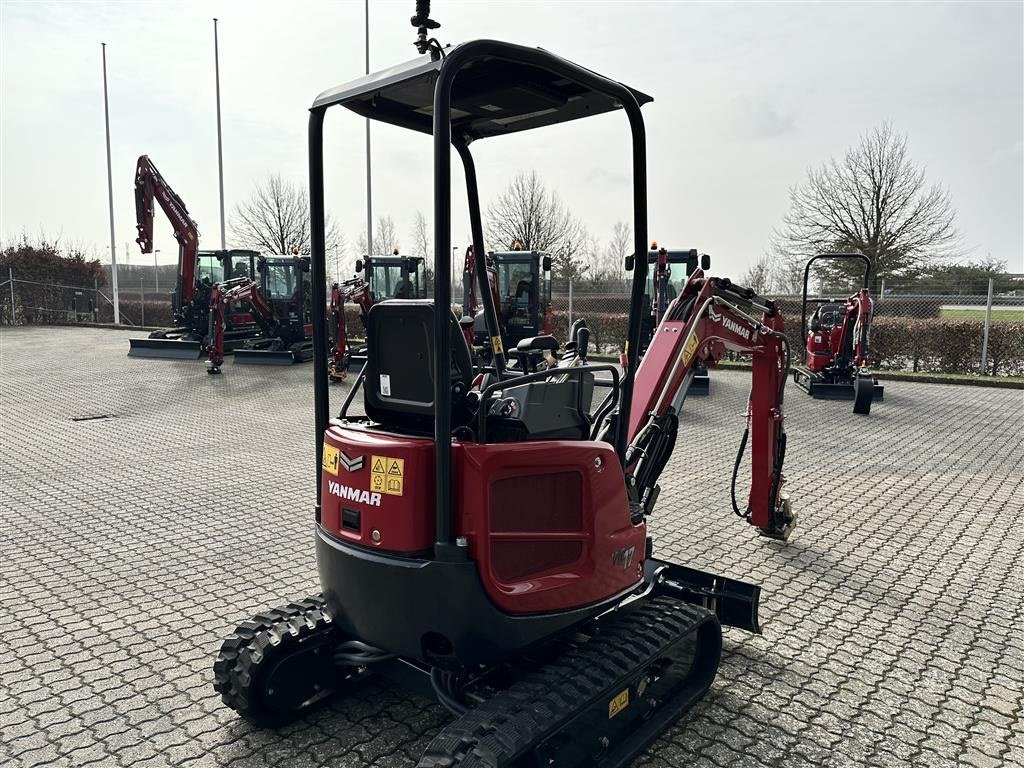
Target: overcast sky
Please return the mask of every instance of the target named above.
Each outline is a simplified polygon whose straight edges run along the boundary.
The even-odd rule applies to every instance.
[[[543,47],[654,96],[644,110],[648,133],[650,236],[672,247],[696,247],[714,255],[716,273],[737,276],[760,254],[787,207],[787,190],[808,168],[844,151],[860,134],[886,119],[908,135],[911,155],[951,192],[965,241],[976,259],[990,255],[1023,272],[1024,10],[1022,2],[988,3],[679,4],[666,2],[433,2],[432,16],[440,21],[443,43],[488,37]],[[363,73],[363,3],[340,2],[20,3],[0,2],[2,77],[0,234],[41,231],[106,252],[108,236],[100,41],[107,42],[116,235],[120,257],[128,242],[131,262],[142,259],[134,242],[133,174],[136,157],[147,152],[187,203],[209,249],[219,245],[212,16],[219,16],[226,197],[228,210],[270,171],[305,185],[307,109],[317,93]],[[518,170],[537,169],[596,236],[606,240],[616,219],[630,219],[628,135],[621,113],[481,143],[476,152],[485,206]],[[374,212],[392,216],[405,240],[416,210],[431,213],[430,137],[375,125],[373,153]],[[335,108],[327,122],[327,204],[353,244],[365,225],[363,122]],[[372,70],[413,58],[412,0],[370,3]],[[162,217],[155,232],[161,262],[173,262],[177,248]],[[456,187],[453,243],[468,235],[461,187]]]

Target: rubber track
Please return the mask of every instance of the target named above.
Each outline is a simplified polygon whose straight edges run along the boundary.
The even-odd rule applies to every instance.
[[[223,702],[249,721],[259,725],[267,724],[279,720],[281,716],[273,716],[264,709],[258,695],[252,689],[252,682],[259,679],[261,671],[269,662],[284,655],[299,639],[315,632],[326,630],[332,626],[332,617],[326,609],[322,595],[315,595],[304,600],[266,611],[243,623],[223,642],[214,665],[214,688],[221,696]]]
[[[418,768],[494,768],[509,764],[578,712],[580,708],[627,676],[650,662],[707,614],[704,609],[669,598],[655,598],[621,616],[580,648],[533,672],[449,725],[432,741],[418,763]]]

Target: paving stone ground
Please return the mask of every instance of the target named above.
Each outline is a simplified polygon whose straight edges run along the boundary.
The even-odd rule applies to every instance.
[[[372,681],[344,700],[280,731],[256,731],[222,706],[211,685],[211,666],[223,634],[255,612],[317,591],[311,524],[315,470],[310,365],[271,369],[226,365],[223,377],[209,377],[201,363],[127,359],[127,332],[84,329],[6,329],[0,332],[0,643],[0,763],[4,766],[409,766],[448,716],[439,706]],[[653,525],[657,555],[763,584],[761,637],[728,630],[720,675],[708,696],[636,761],[640,766],[1024,766],[1024,496],[1023,397],[1019,391],[890,382],[869,418],[853,416],[850,404],[813,401],[795,387],[787,388],[788,486],[801,520],[788,544],[764,540],[730,511],[728,485],[748,382],[744,373],[712,372],[712,397],[690,402]]]

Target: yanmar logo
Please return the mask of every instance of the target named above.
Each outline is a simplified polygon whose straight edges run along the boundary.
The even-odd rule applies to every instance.
[[[751,338],[751,330],[748,328],[727,317],[723,317],[721,314],[709,309],[709,315],[710,319],[716,322],[720,322],[724,328],[736,334],[749,341]]]
[[[361,470],[364,465],[364,457],[361,456],[353,458],[348,457],[342,450],[339,454],[339,463],[347,472],[355,472]]]
[[[356,489],[334,481],[328,481],[328,487],[329,493],[338,497],[352,501],[373,506],[380,506],[382,495],[379,493],[371,492],[367,490]]]

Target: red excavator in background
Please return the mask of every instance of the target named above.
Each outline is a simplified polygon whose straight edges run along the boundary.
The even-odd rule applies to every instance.
[[[203,341],[209,326],[210,289],[213,284],[241,277],[253,277],[258,254],[249,250],[198,251],[199,233],[197,224],[190,216],[183,200],[168,184],[147,155],[138,157],[135,179],[135,193],[138,242],[143,254],[153,253],[154,203],[158,203],[172,226],[175,239],[179,245],[177,283],[171,298],[174,327],[154,331],[145,339],[130,339],[129,356],[177,359],[198,359],[204,351]],[[227,352],[260,333],[251,314],[236,307],[228,307],[224,314],[224,347]]]
[[[243,277],[216,284],[212,288],[210,296],[210,326],[207,341],[208,373],[220,374],[225,354],[226,308],[240,304],[248,306],[261,333],[258,337],[248,339],[234,350],[235,363],[240,364],[289,365],[312,358],[312,326],[310,322],[310,298],[306,277],[309,270],[309,257],[260,258],[256,266],[260,276],[259,282]]]
[[[360,317],[365,328],[366,315],[372,305],[378,302],[392,298],[417,299],[423,297],[425,288],[424,257],[402,255],[396,247],[390,256],[366,256],[357,260],[355,266],[356,276],[348,280],[332,284],[330,310],[333,320],[333,340],[328,375],[331,382],[339,382],[345,380],[350,364],[362,365],[366,359],[365,343],[357,348],[351,348],[345,324],[344,305],[349,300],[360,307]]]
[[[540,335],[550,335],[553,329],[553,319],[551,301],[551,257],[540,251],[524,250],[517,241],[510,251],[491,251],[486,253],[487,282],[497,314],[502,349],[508,351],[516,348],[521,341]],[[486,362],[492,355],[495,340],[488,337],[485,318],[479,307],[476,291],[476,261],[471,246],[467,248],[463,276],[463,316],[474,320],[473,324],[465,323],[467,339]]]
[[[873,313],[873,302],[868,291],[871,269],[871,260],[860,251],[842,253],[828,253],[815,256],[808,261],[805,267],[801,313],[801,336],[806,339],[806,366],[796,367],[793,373],[795,383],[816,399],[854,400],[854,413],[869,415],[873,400],[883,401],[885,389],[868,370],[870,330]],[[865,268],[861,289],[842,301],[832,300],[819,301],[807,325],[809,275],[812,265],[821,260],[844,260],[848,259],[863,261]]]
[[[784,539],[794,522],[782,489],[785,446],[782,401],[790,354],[777,306],[749,291],[696,270],[664,315],[643,361],[638,362],[647,268],[647,164],[642,92],[540,49],[483,39],[444,48],[430,36],[429,2],[416,0],[419,58],[323,92],[310,108],[308,136],[312,249],[316,495],[312,514],[321,594],[255,615],[225,639],[213,667],[214,687],[225,703],[256,724],[280,726],[373,674],[433,695],[455,715],[425,749],[418,768],[624,767],[708,692],[722,657],[722,625],[758,632],[759,587],[656,557],[648,522],[680,428],[681,409],[695,360],[713,361],[729,350],[753,355],[753,384],[746,417],[753,477],[743,516],[763,534]],[[629,126],[635,266],[631,285],[626,365],[576,363],[528,373],[509,368],[499,342],[488,365],[475,363],[451,307],[452,154],[461,158],[486,336],[501,338],[487,273],[476,171],[470,148],[483,140],[586,118],[616,113]],[[381,301],[367,313],[367,371],[358,380],[365,416],[331,411],[327,367],[324,128],[327,111],[336,106],[432,137],[434,211],[434,299]],[[691,541],[706,538],[707,490],[692,484],[689,490]],[[707,458],[700,444],[683,444],[679,472]],[[558,346],[550,335],[517,344],[542,351]],[[590,390],[599,385],[609,392],[592,412]]]
[[[643,355],[652,340],[654,330],[664,317],[668,304],[678,293],[681,287],[698,266],[705,272],[710,268],[711,260],[709,254],[699,254],[696,249],[682,250],[669,250],[659,246],[655,240],[648,252],[648,271],[647,292],[651,309],[650,315],[644,319],[640,354]],[[710,394],[710,381],[708,371],[702,361],[695,363],[694,374],[687,394],[701,396]]]
[[[370,287],[364,278],[358,276],[342,282],[332,284],[330,299],[330,311],[332,318],[333,337],[328,368],[328,376],[331,382],[340,382],[346,380],[349,366],[354,362],[361,363],[365,362],[365,345],[357,351],[350,348],[347,332],[345,312],[345,302],[352,302],[360,308],[360,318],[365,329],[367,314],[373,305]]]

